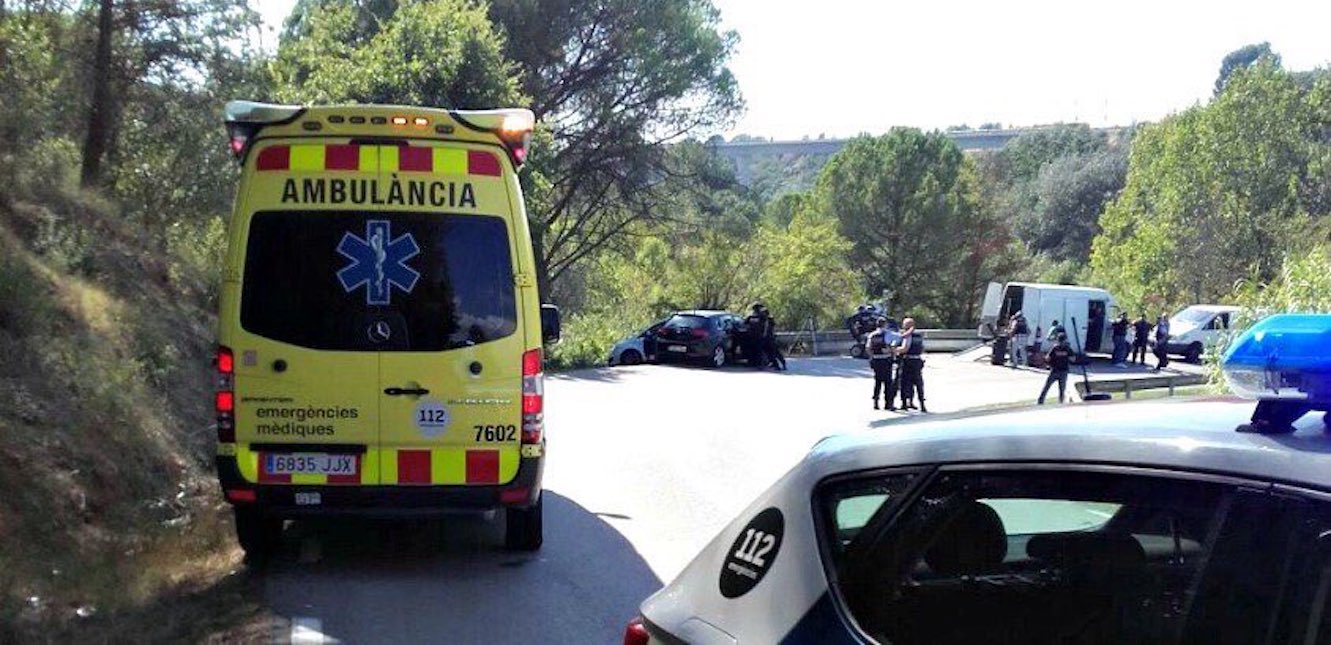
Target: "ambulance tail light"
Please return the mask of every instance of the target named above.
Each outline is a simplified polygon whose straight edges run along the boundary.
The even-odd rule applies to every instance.
[[[623,645],[648,645],[650,642],[650,634],[646,628],[643,619],[639,616],[631,620],[626,627],[623,639]]]
[[[1293,432],[1293,423],[1312,410],[1331,412],[1331,314],[1277,314],[1261,320],[1233,341],[1221,361],[1221,370],[1231,390],[1237,395],[1259,401],[1251,425],[1241,426],[1239,430],[1275,434]],[[1331,413],[1323,417],[1331,431]]]
[[[540,444],[543,433],[543,379],[542,350],[538,348],[525,352],[522,357],[522,427],[521,444]]]
[[[497,136],[507,149],[515,166],[520,167],[526,162],[535,124],[534,114],[528,109],[500,109],[498,110],[480,110],[474,111],[462,110],[452,111],[451,116],[464,126],[474,130],[489,132]]]
[[[527,487],[516,487],[518,488],[505,489],[500,492],[500,500],[501,504],[519,504],[527,501],[531,494],[531,489]]]
[[[251,489],[227,489],[225,493],[226,498],[233,503],[251,503],[257,501],[257,494],[255,490]]]
[[[215,395],[215,403],[217,434],[219,443],[235,443],[234,404],[234,355],[231,349],[223,346],[219,346],[216,354],[215,365],[218,372],[217,389]]]
[[[249,101],[230,101],[225,105],[224,118],[231,153],[238,162],[242,162],[253,140],[262,128],[269,125],[278,125],[292,122],[305,112],[305,108],[300,106],[267,104]]]

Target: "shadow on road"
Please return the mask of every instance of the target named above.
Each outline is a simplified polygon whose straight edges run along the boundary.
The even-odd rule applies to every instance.
[[[547,490],[544,503],[545,545],[537,554],[505,552],[502,548],[503,515],[490,522],[479,516],[457,516],[427,521],[324,521],[299,523],[288,529],[284,555],[265,570],[265,598],[273,610],[290,620],[318,619],[322,634],[346,642],[607,642],[621,638],[624,624],[637,613],[638,604],[662,584],[628,541],[606,521],[566,498]]]
[[[776,372],[770,369],[757,369],[744,364],[715,370],[720,373],[746,374],[769,373],[778,375],[850,378],[864,378],[873,376],[867,360],[856,359],[847,357],[818,357],[814,358],[798,357],[787,357],[788,372]]]
[[[593,381],[613,383],[621,381],[626,370],[641,369],[640,367],[598,367],[596,368],[586,368],[559,372],[547,373],[546,378],[550,380],[563,381]]]

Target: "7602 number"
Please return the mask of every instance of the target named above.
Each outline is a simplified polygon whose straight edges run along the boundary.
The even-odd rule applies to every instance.
[[[476,432],[475,441],[480,442],[484,441],[489,442],[514,441],[516,437],[517,430],[515,425],[475,425],[474,428]]]

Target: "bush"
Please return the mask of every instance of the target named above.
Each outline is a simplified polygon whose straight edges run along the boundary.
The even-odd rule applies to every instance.
[[[1292,253],[1285,258],[1276,279],[1266,283],[1254,280],[1246,280],[1239,283],[1234,292],[1234,303],[1242,308],[1232,319],[1230,331],[1222,337],[1211,353],[1211,380],[1213,385],[1223,385],[1218,358],[1224,354],[1232,340],[1257,321],[1273,313],[1331,313],[1331,247],[1324,246],[1307,253]]]
[[[28,197],[42,197],[72,193],[78,191],[81,159],[78,146],[68,139],[60,137],[52,137],[39,140],[23,153],[15,169],[16,188],[20,195]]]
[[[51,305],[47,291],[47,286],[23,259],[15,254],[6,252],[0,255],[0,331],[5,331],[18,339],[32,334],[40,325],[49,324]]]
[[[611,347],[620,340],[630,335],[646,324],[642,321],[628,319],[623,314],[601,312],[576,314],[568,318],[563,327],[563,340],[550,351],[549,366],[552,370],[566,370],[604,365]]]
[[[202,222],[186,221],[176,221],[170,224],[165,232],[166,244],[170,259],[168,273],[172,286],[185,297],[195,299],[202,307],[211,308],[216,306],[218,289],[227,246],[226,225],[221,217],[212,217]]]

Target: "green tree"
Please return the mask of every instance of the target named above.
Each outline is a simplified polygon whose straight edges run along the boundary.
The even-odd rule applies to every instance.
[[[721,129],[742,107],[737,84],[726,66],[737,39],[734,33],[721,31],[719,13],[709,0],[662,0],[650,3],[632,0],[493,0],[489,15],[506,35],[507,56],[517,63],[521,86],[538,118],[550,126],[549,149],[534,151],[528,181],[542,189],[529,191],[529,212],[538,259],[538,278],[545,292],[569,270],[624,234],[634,223],[668,215],[665,205],[678,185],[668,180],[677,172],[666,152],[667,144],[696,132]]]
[[[88,9],[95,25],[89,34],[91,57],[86,63],[84,80],[88,88],[86,119],[84,123],[81,176],[84,186],[100,184],[104,178],[104,164],[108,156],[115,156],[120,127],[128,105],[137,99],[136,93],[164,84],[187,86],[192,78],[204,77],[208,63],[239,43],[245,30],[257,27],[258,17],[245,0],[140,0],[134,1],[98,0],[94,10]]]
[[[1110,146],[1105,135],[1082,124],[1064,124],[1034,130],[1021,135],[997,152],[977,155],[978,203],[995,228],[1008,231],[1020,240],[1028,259],[1023,268],[1014,262],[1004,261],[1000,265],[1014,267],[1015,274],[988,276],[998,279],[1065,273],[1040,269],[1066,261],[1084,263],[1103,203],[1121,187],[1126,166],[1121,160],[1125,155],[1125,147]],[[1017,249],[1005,244],[1000,255],[1010,260]],[[996,237],[990,244],[999,245]]]
[[[757,259],[760,269],[757,277],[750,286],[750,299],[763,301],[778,319],[778,324],[789,329],[798,329],[810,320],[822,328],[839,323],[847,307],[851,305],[859,291],[858,278],[845,262],[852,245],[837,231],[837,223],[808,207],[807,197],[804,206],[795,209],[793,217],[786,227],[769,224],[761,227],[754,240],[752,256]]]
[[[1230,78],[1237,70],[1248,67],[1261,60],[1267,60],[1279,66],[1281,61],[1280,56],[1272,51],[1269,42],[1250,44],[1235,50],[1226,55],[1222,60],[1221,66],[1214,87],[1214,93],[1217,97],[1223,92]]]
[[[1236,279],[1250,277],[1260,282],[1272,279],[1286,253],[1302,248],[1313,219],[1325,217],[1324,191],[1329,145],[1325,132],[1331,121],[1331,83],[1320,81],[1308,91],[1270,60],[1236,71],[1222,93],[1206,106],[1196,107],[1141,130],[1134,138],[1125,188],[1101,218],[1102,233],[1094,240],[1091,261],[1094,276],[1133,308],[1145,304],[1171,306],[1188,302],[1212,301],[1229,295]]]
[[[1071,154],[1059,157],[1044,166],[1030,186],[1031,205],[1028,210],[1015,216],[1015,227],[1018,237],[1026,242],[1030,252],[1047,254],[1056,262],[1069,261],[1084,262],[1089,258],[1092,240],[1099,232],[1099,218],[1106,203],[1115,198],[1122,188],[1127,172],[1126,150],[1119,148],[1084,154]]]
[[[272,68],[278,100],[315,103],[350,102],[411,104],[455,108],[488,108],[521,104],[514,66],[504,58],[502,39],[489,22],[484,9],[464,0],[432,0],[402,4],[380,20],[368,20],[362,7],[347,0],[305,4],[290,21]]]
[[[952,306],[956,293],[947,282],[955,278],[964,253],[959,248],[977,227],[977,207],[972,173],[965,168],[964,156],[954,142],[940,132],[926,133],[914,129],[898,128],[881,137],[862,136],[852,140],[829,161],[818,181],[819,208],[837,221],[841,234],[850,241],[849,263],[860,276],[865,293],[891,292],[894,309],[930,319],[933,323],[960,324],[964,310]]]

